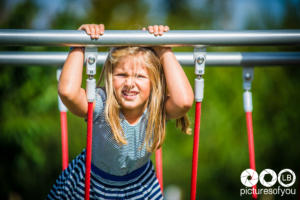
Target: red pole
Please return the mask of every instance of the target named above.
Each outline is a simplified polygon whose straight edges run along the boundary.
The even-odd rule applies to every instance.
[[[246,112],[246,121],[247,125],[248,139],[249,157],[250,164],[250,168],[254,170],[256,170],[255,163],[255,159],[254,142],[253,129],[252,116],[252,112]],[[252,188],[252,197],[255,199],[257,199],[257,195],[256,190],[257,188],[255,184]]]
[[[195,115],[195,121],[194,132],[193,151],[192,168],[192,172],[191,191],[191,200],[195,200],[196,198],[196,193],[197,175],[198,160],[199,142],[200,128],[201,110],[201,102],[196,102]]]
[[[62,111],[61,113],[60,111],[61,128],[61,134],[62,152],[62,169],[65,170],[67,168],[68,164],[68,138],[67,121],[67,113]]]
[[[162,160],[162,148],[161,148],[157,150],[156,151],[155,155],[156,161],[156,175],[158,179],[161,189],[162,193],[163,191],[163,175]]]
[[[88,110],[87,129],[87,136],[86,155],[86,164],[85,183],[85,200],[89,200],[90,182],[91,161],[92,140],[92,136],[93,118],[93,102],[88,102]]]

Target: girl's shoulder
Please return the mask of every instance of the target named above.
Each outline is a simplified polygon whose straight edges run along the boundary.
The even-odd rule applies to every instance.
[[[107,97],[105,87],[99,87],[97,88],[96,89],[96,94],[100,95],[103,101],[106,100],[106,95]]]
[[[94,120],[95,122],[97,118],[100,117],[104,110],[106,102],[106,93],[105,88],[101,87],[97,88],[96,89],[95,101],[94,114]]]

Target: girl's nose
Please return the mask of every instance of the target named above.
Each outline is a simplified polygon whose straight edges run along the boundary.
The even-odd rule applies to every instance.
[[[125,82],[125,86],[130,87],[130,88],[134,87],[135,82],[135,78],[131,76],[127,78],[126,78]]]

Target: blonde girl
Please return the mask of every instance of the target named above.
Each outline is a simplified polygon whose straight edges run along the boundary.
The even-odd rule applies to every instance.
[[[164,199],[150,159],[151,154],[162,145],[165,137],[165,124],[168,119],[176,119],[177,124],[183,132],[189,133],[189,122],[186,115],[193,103],[193,91],[183,70],[170,48],[162,47],[151,48],[147,47],[117,47],[111,48],[101,73],[96,92],[96,99],[94,103],[92,158],[90,194],[90,199]],[[63,68],[59,83],[59,94],[62,100],[72,113],[86,119],[87,113],[87,102],[85,90],[81,87],[84,57],[84,48],[77,47],[71,50]],[[48,199],[84,199],[85,157],[85,149],[81,154],[77,156],[61,174],[48,195]],[[104,33],[104,25],[87,24],[81,26],[78,30],[83,30],[94,39],[99,39]],[[158,37],[169,30],[168,26],[148,26],[148,32]],[[104,83],[104,87],[100,87],[100,83]]]

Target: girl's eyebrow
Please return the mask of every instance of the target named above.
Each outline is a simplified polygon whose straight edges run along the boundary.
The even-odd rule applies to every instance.
[[[115,68],[114,70],[113,68],[113,73],[118,72],[127,72],[127,70],[125,70],[122,68]]]
[[[146,73],[137,72],[135,75],[139,75],[148,76],[148,74]]]

